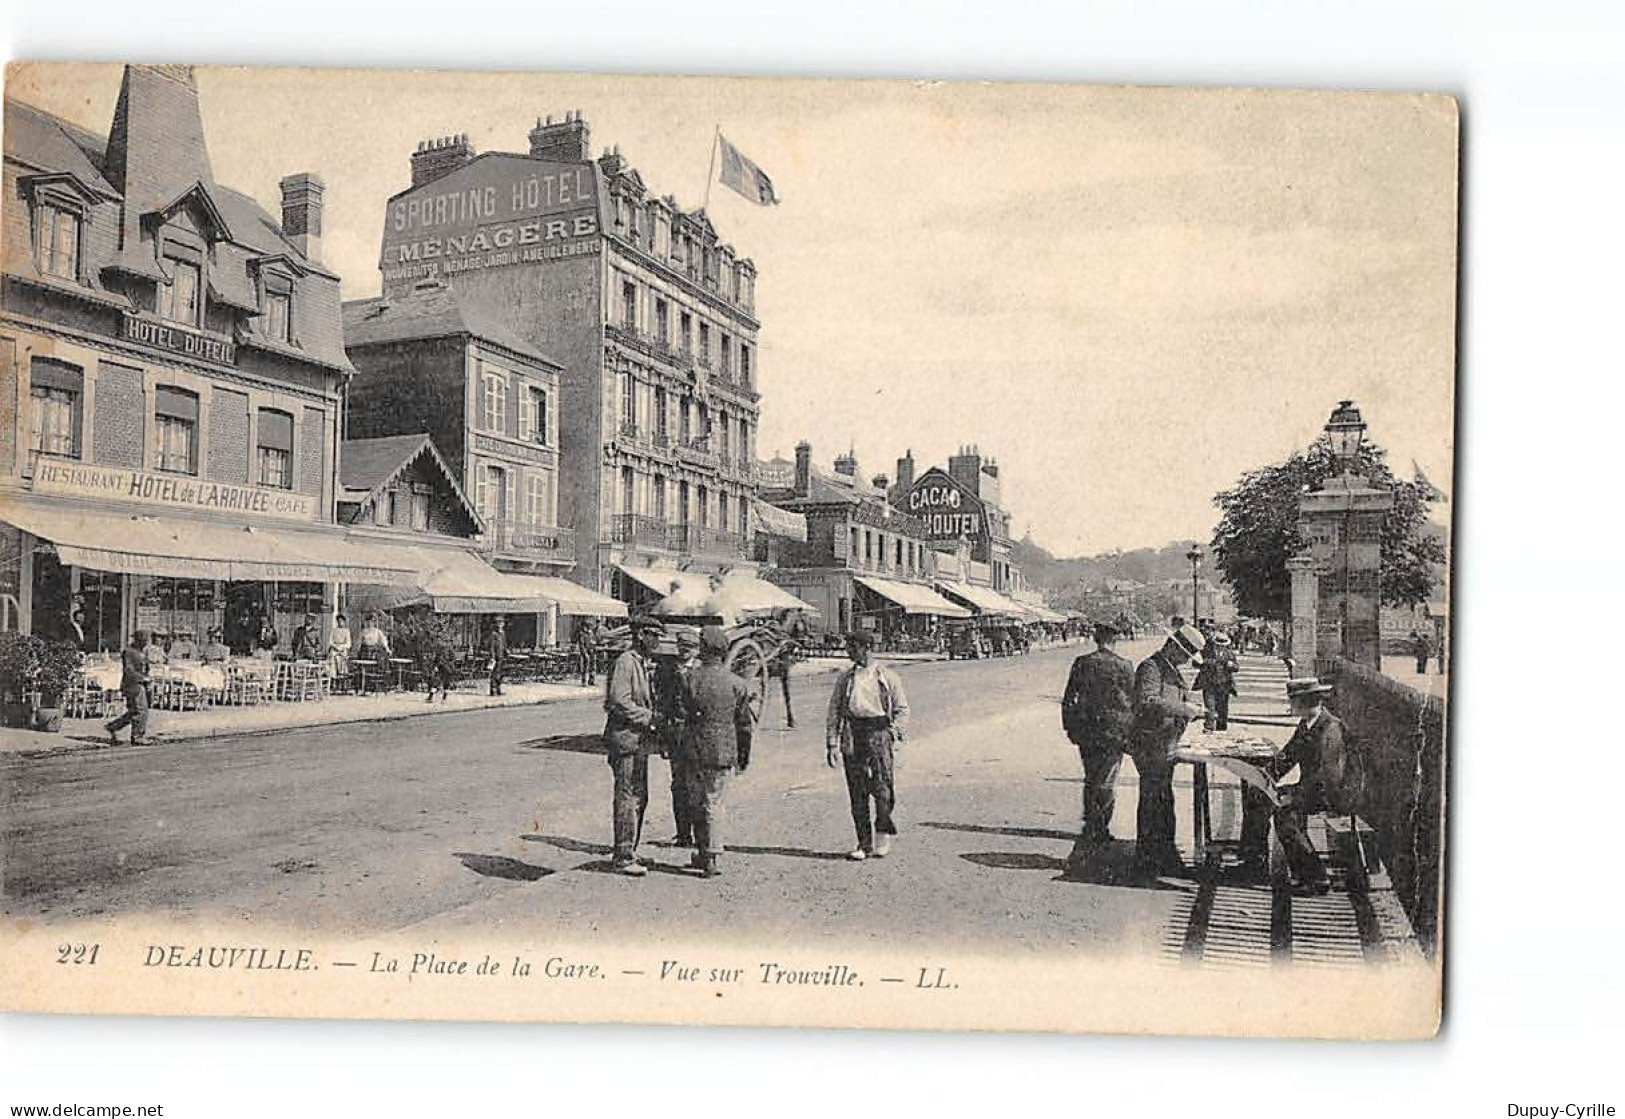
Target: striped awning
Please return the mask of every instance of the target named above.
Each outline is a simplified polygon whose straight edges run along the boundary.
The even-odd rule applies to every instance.
[[[807,524],[805,516],[799,513],[778,508],[758,499],[752,499],[752,509],[758,528],[766,533],[801,542],[807,542]]]

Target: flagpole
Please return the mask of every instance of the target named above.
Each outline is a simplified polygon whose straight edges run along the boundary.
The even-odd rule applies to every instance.
[[[715,177],[716,161],[720,138],[720,123],[718,122],[714,134],[708,169],[708,176],[702,208],[708,210],[710,192],[712,183]]]

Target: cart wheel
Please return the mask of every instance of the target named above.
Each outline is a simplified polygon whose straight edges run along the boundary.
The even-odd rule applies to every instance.
[[[725,664],[731,671],[746,682],[753,719],[760,720],[765,704],[768,680],[767,659],[761,647],[752,639],[745,639],[735,643],[730,647]]]

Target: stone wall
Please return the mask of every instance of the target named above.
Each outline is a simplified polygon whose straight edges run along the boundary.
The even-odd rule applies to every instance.
[[[1349,726],[1354,746],[1363,751],[1367,762],[1367,782],[1359,812],[1376,831],[1382,862],[1426,952],[1433,954],[1438,934],[1444,838],[1444,773],[1445,705],[1438,697],[1428,696],[1365,667],[1339,659],[1330,678],[1337,688],[1331,706]]]

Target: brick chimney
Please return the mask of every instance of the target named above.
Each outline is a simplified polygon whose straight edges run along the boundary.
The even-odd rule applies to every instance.
[[[626,166],[627,162],[617,146],[605,150],[599,159],[599,165],[606,178],[614,178]]]
[[[889,479],[886,474],[883,473],[874,475],[871,483],[874,488],[882,493],[886,493],[889,488]]]
[[[322,215],[325,185],[322,179],[312,173],[304,172],[287,176],[280,180],[282,199],[282,233],[306,259],[316,263],[321,263]]]
[[[908,449],[904,456],[898,459],[896,465],[896,485],[899,493],[905,492],[911,488],[915,479],[915,462],[912,455],[912,450]]]
[[[412,186],[417,187],[435,181],[471,161],[475,155],[465,133],[422,141],[411,157]]]
[[[808,496],[810,492],[812,449],[810,443],[804,440],[795,445],[795,465],[794,486],[796,494],[803,497]]]
[[[834,461],[834,471],[838,474],[854,479],[858,478],[858,463],[856,459],[854,450],[850,450],[845,454],[837,457]]]
[[[569,110],[558,123],[550,114],[544,121],[540,118],[529,134],[529,153],[531,157],[550,160],[582,162],[590,159],[590,130],[579,110]]]
[[[973,495],[980,496],[981,488],[981,470],[982,460],[977,446],[969,445],[961,448],[958,454],[949,457],[948,470],[950,476]]]

